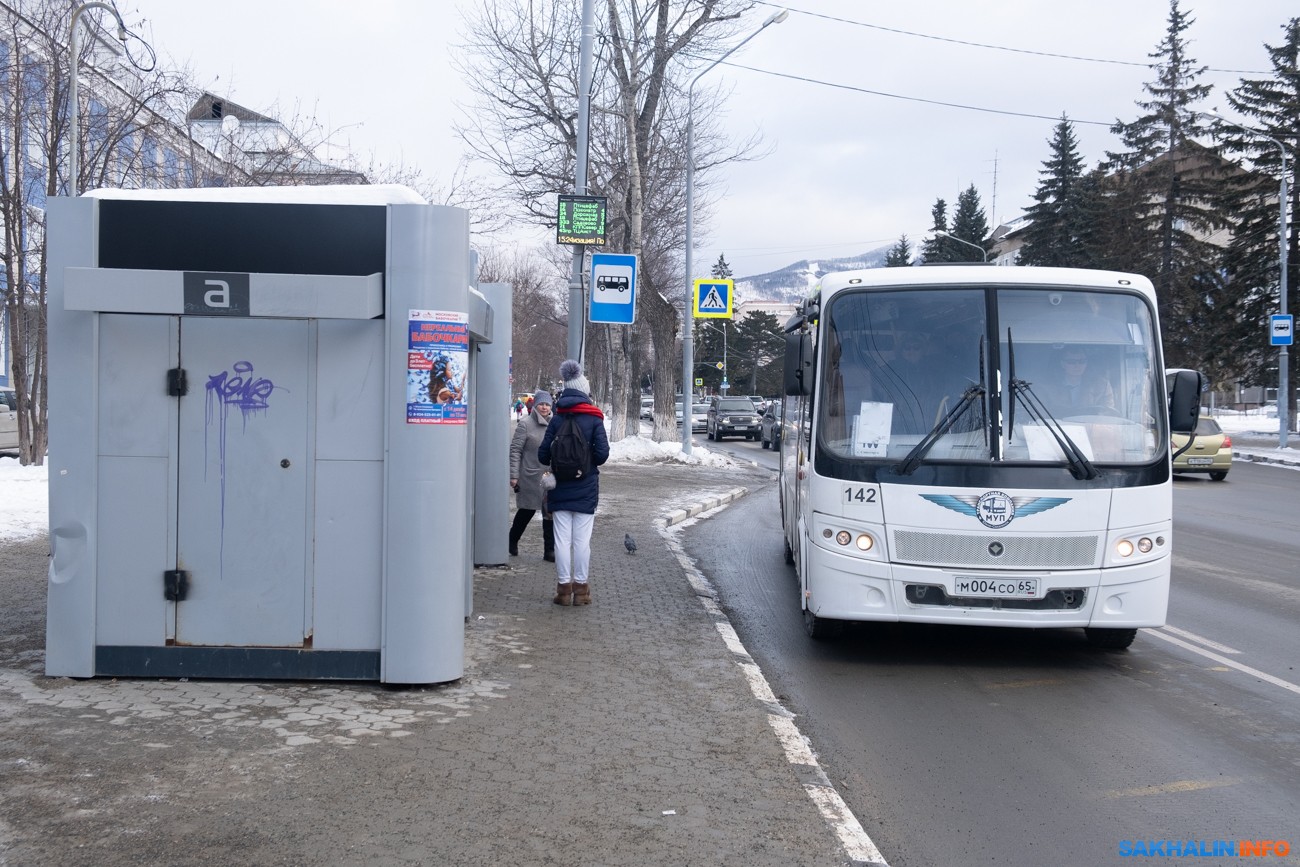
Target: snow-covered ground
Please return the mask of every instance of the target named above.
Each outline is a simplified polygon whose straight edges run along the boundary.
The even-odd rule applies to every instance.
[[[0,456],[0,540],[32,537],[45,534],[48,529],[48,482],[47,467],[22,467],[15,457]],[[681,442],[659,443],[638,435],[612,444],[609,463],[648,463],[660,461],[671,461],[715,467],[738,466],[729,456],[695,445],[690,456],[682,454]]]

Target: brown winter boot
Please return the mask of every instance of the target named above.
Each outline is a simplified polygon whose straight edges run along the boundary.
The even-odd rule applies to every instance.
[[[566,606],[571,606],[573,602],[574,583],[558,583],[556,595],[553,600],[555,604]]]
[[[573,585],[573,605],[587,605],[591,604],[591,596],[589,583],[585,582],[580,583],[576,582]]]

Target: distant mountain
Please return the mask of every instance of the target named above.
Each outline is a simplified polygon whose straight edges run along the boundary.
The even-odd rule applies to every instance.
[[[856,256],[814,260],[801,260],[778,270],[754,276],[735,279],[737,301],[743,302],[764,301],[790,303],[801,301],[807,297],[809,291],[823,275],[831,272],[883,267],[890,247],[882,247]]]

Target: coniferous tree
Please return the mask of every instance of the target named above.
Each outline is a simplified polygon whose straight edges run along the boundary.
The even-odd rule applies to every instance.
[[[1206,69],[1189,56],[1186,32],[1194,20],[1180,9],[1178,0],[1171,0],[1166,34],[1152,56],[1157,78],[1143,87],[1150,98],[1136,102],[1143,114],[1128,123],[1118,122],[1112,128],[1127,150],[1108,154],[1109,185],[1112,195],[1106,243],[1111,252],[1111,267],[1148,275],[1155,284],[1169,366],[1201,368],[1217,322],[1211,313],[1220,285],[1217,249],[1206,239],[1227,223],[1212,205],[1218,181],[1218,164],[1213,155],[1191,140],[1207,131],[1194,106],[1207,96],[1212,87],[1195,83]]]
[[[957,262],[983,262],[987,257],[967,245],[972,244],[988,253],[990,230],[978,191],[972,183],[966,190],[959,194],[957,201],[957,208],[953,217],[951,233],[954,237],[968,243],[957,243],[949,239],[942,239],[951,252],[948,261]]]
[[[1270,315],[1279,311],[1280,256],[1279,241],[1279,201],[1282,155],[1276,143],[1223,123],[1215,130],[1228,153],[1245,157],[1252,171],[1238,183],[1225,185],[1222,209],[1236,216],[1233,237],[1223,259],[1229,282],[1223,307],[1224,332],[1210,352],[1211,365],[1252,385],[1275,384],[1277,355],[1262,338]],[[1242,124],[1293,148],[1300,125],[1300,77],[1294,73],[1300,60],[1300,18],[1291,18],[1282,28],[1284,41],[1278,46],[1265,45],[1274,74],[1264,79],[1243,79],[1239,87],[1227,95],[1228,104],[1245,118]],[[1288,162],[1288,303],[1300,287],[1300,232],[1295,229],[1300,199],[1300,159]]]
[[[907,267],[911,265],[911,248],[906,234],[903,234],[895,246],[888,251],[884,262],[884,267]]]
[[[1020,251],[1019,264],[1062,267],[1087,267],[1091,265],[1091,257],[1087,248],[1089,229],[1083,164],[1073,126],[1063,114],[1050,142],[1052,156],[1043,163],[1038,187],[1034,195],[1034,203],[1025,212],[1031,223],[1025,231],[1025,242]]]
[[[732,277],[733,273],[729,264],[725,259],[725,254],[720,254],[718,259],[711,271],[711,276],[718,279],[727,279]]]
[[[730,352],[731,380],[734,385],[732,391],[738,393],[743,389],[749,394],[768,395],[779,393],[783,370],[779,361],[784,355],[783,324],[771,313],[759,311],[748,314],[735,324],[735,338]]]
[[[951,256],[950,246],[943,237],[934,233],[941,231],[948,231],[947,205],[944,199],[938,198],[932,208],[932,225],[930,229],[931,237],[925,240],[922,247],[922,260],[927,263],[939,263],[955,261]]]

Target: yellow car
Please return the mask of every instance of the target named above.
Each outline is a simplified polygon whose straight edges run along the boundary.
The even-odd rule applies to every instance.
[[[1191,447],[1173,459],[1173,470],[1175,474],[1188,473],[1208,473],[1212,480],[1221,481],[1225,479],[1232,463],[1232,446],[1231,439],[1212,417],[1200,416]],[[1173,434],[1171,440],[1172,450],[1175,454],[1186,445],[1188,438],[1186,434]]]

